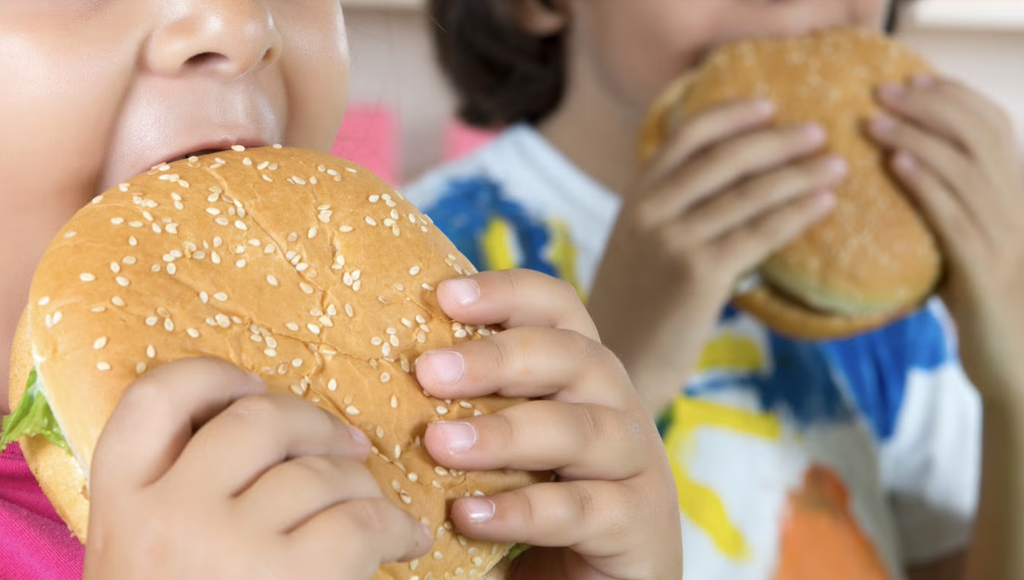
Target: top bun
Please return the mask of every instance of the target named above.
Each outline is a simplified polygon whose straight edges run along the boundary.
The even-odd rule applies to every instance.
[[[836,28],[801,37],[758,39],[729,44],[712,53],[699,70],[673,85],[654,106],[640,142],[641,156],[649,160],[678,121],[727,102],[762,97],[776,103],[778,125],[817,121],[827,131],[827,150],[846,159],[850,167],[849,177],[835,189],[837,205],[832,213],[761,265],[758,273],[764,285],[752,291],[749,301],[740,295],[735,302],[785,333],[807,338],[822,338],[845,335],[877,326],[920,305],[933,291],[942,271],[942,259],[934,236],[887,169],[883,152],[865,135],[865,123],[880,110],[873,95],[878,85],[888,82],[904,83],[915,75],[933,71],[925,61],[904,46],[877,33],[860,29]],[[774,296],[766,300],[766,287]]]
[[[82,209],[60,232],[37,267],[27,311],[27,332],[32,354],[46,396],[82,471],[87,474],[97,439],[123,391],[140,375],[174,359],[205,356],[229,361],[267,381],[273,391],[301,396],[363,430],[374,446],[368,466],[386,495],[436,531],[434,553],[418,563],[383,565],[375,578],[448,577],[481,578],[501,560],[511,546],[468,540],[453,530],[446,507],[455,498],[513,490],[551,475],[504,471],[470,473],[450,471],[435,464],[420,443],[428,423],[495,412],[517,401],[496,397],[451,402],[428,397],[415,380],[413,367],[420,353],[489,335],[489,328],[456,324],[440,310],[434,290],[440,281],[474,271],[471,265],[439,230],[400,194],[366,169],[327,155],[304,150],[269,148],[228,151],[160,166],[104,194]],[[37,462],[32,466],[56,507],[80,539],[86,540],[85,493],[64,481],[47,482],[48,467]],[[67,455],[38,452],[37,457],[68,463]]]

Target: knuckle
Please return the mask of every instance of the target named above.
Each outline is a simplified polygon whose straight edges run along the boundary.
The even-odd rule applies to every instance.
[[[277,420],[282,416],[283,412],[278,401],[272,397],[266,396],[251,396],[242,398],[232,403],[227,412],[237,419],[258,424],[272,423],[276,424]]]
[[[354,524],[354,528],[369,536],[374,537],[392,532],[395,512],[399,509],[386,500],[380,499],[365,499],[349,502],[347,511],[350,521]]]

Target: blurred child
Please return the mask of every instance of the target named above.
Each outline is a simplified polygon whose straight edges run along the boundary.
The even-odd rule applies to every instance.
[[[960,578],[975,516],[982,441],[981,405],[973,381],[990,404],[985,447],[984,552],[974,561],[994,566],[984,577],[1017,578],[1024,569],[1013,543],[1023,541],[1016,467],[1023,435],[1011,426],[1024,410],[1024,360],[1014,349],[1024,342],[1024,315],[1017,289],[1024,283],[1024,187],[1008,123],[992,104],[956,83],[928,77],[908,86],[878,87],[887,113],[873,121],[870,134],[891,154],[892,167],[939,235],[950,263],[942,298],[885,329],[852,339],[818,344],[788,340],[728,304],[736,280],[832,209],[831,189],[848,173],[846,161],[824,152],[820,126],[773,126],[771,103],[737,102],[685,121],[648,173],[636,163],[636,137],[647,108],[664,87],[720,44],[751,37],[800,34],[837,25],[880,28],[895,8],[885,0],[431,0],[440,61],[457,93],[462,119],[474,125],[506,128],[495,141],[469,157],[430,173],[406,191],[480,268],[530,267],[571,281],[585,298],[603,339],[621,357],[650,412],[660,419],[682,506],[687,576],[704,580]],[[996,523],[986,506],[1013,519]],[[1014,441],[1012,449],[991,441]]]
[[[0,0],[0,244],[10,250],[0,265],[0,349],[7,353],[37,260],[58,228],[93,196],[157,163],[206,150],[277,143],[327,151],[340,124],[347,93],[349,64],[342,12],[338,0]],[[267,394],[265,385],[222,361],[194,360],[167,365],[143,377],[126,395],[100,440],[90,478],[90,541],[84,551],[47,505],[14,445],[0,460],[0,578],[74,578],[83,574],[89,579],[274,578],[368,578],[381,563],[418,557],[428,551],[432,539],[414,518],[381,498],[380,490],[365,484],[369,443],[337,420],[296,397]],[[424,355],[417,372],[423,388],[446,399],[500,391],[547,399],[518,405],[501,414],[430,426],[426,446],[440,463],[455,469],[552,468],[565,479],[515,493],[461,500],[452,506],[455,523],[466,536],[537,545],[517,560],[513,578],[680,578],[681,552],[672,481],[654,426],[613,354],[599,345],[588,313],[559,280],[527,271],[476,276],[441,285],[438,296],[447,313],[468,324],[497,323],[511,329],[492,340]],[[264,485],[248,487],[217,478],[203,467],[228,455]],[[290,460],[239,444],[256,430],[279,440]],[[522,380],[515,363],[532,366],[535,373]],[[7,386],[0,388],[0,412],[7,413]],[[581,354],[553,359],[551,351]],[[318,491],[295,496],[296,487]]]

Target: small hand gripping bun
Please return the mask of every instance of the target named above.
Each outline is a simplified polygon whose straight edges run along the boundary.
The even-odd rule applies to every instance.
[[[873,96],[878,85],[888,82],[905,82],[915,75],[933,72],[924,60],[899,43],[871,31],[838,27],[802,37],[747,40],[722,47],[712,54],[696,73],[670,87],[652,107],[640,139],[640,158],[649,161],[679,121],[726,102],[764,97],[776,104],[778,125],[815,121],[826,129],[828,150],[845,158],[850,166],[849,177],[835,191],[838,203],[833,212],[759,267],[760,285],[735,297],[735,303],[781,333],[806,340],[843,337],[874,329],[919,307],[935,289],[942,272],[942,259],[935,237],[887,169],[882,151],[866,136],[866,122],[880,110]]]
[[[494,412],[519,401],[496,397],[450,402],[427,397],[413,375],[416,358],[425,351],[487,336],[493,329],[456,324],[441,311],[434,291],[440,281],[474,272],[470,264],[432,223],[391,187],[365,169],[330,156],[304,150],[272,147],[224,152],[162,165],[100,196],[82,210],[60,231],[37,268],[12,370],[13,387],[23,389],[32,360],[44,393],[74,457],[41,438],[22,439],[30,464],[58,511],[83,543],[87,537],[88,502],[85,478],[99,434],[123,392],[141,375],[173,360],[203,356],[226,360],[261,377],[275,391],[305,398],[364,431],[375,447],[368,466],[388,498],[436,531],[432,555],[414,563],[383,565],[375,578],[482,578],[502,560],[512,546],[465,539],[454,530],[447,514],[450,501],[470,495],[499,493],[549,479],[551,475],[506,471],[470,473],[448,471],[435,463],[421,444],[427,424],[440,419],[453,420]]]

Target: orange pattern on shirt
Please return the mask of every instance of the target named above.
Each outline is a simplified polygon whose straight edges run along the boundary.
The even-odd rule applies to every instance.
[[[860,529],[850,509],[848,492],[838,476],[826,468],[813,466],[805,475],[803,489],[790,494],[787,512],[784,516],[778,567],[773,580],[820,580],[825,577],[831,580],[892,580],[870,541]]]

